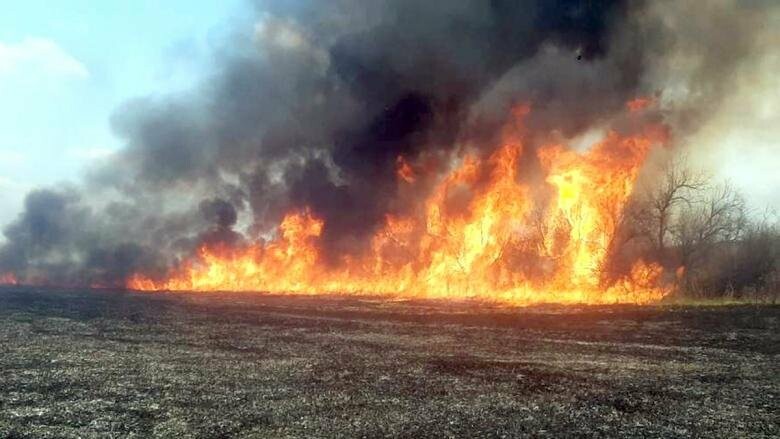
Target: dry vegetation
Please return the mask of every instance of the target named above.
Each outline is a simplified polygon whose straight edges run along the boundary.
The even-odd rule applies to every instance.
[[[677,300],[743,300],[776,303],[780,289],[780,223],[776,214],[770,210],[758,211],[748,206],[742,194],[727,182],[717,182],[703,172],[697,171],[689,165],[685,156],[675,156],[648,170],[648,180],[642,182],[625,210],[615,221],[621,226],[610,246],[611,257],[608,264],[600,268],[602,277],[619,277],[627,272],[632,261],[638,258],[656,263],[664,268],[666,284],[672,286]]]
[[[662,307],[618,306],[567,308],[553,306],[513,309],[473,303],[393,302],[351,298],[205,294],[197,295],[59,291],[0,288],[0,437],[6,437],[404,437],[627,437],[777,437],[780,433],[777,416],[780,397],[778,306]]]

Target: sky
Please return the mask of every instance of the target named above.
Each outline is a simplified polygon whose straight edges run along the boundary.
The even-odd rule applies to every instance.
[[[780,43],[780,33],[772,33],[770,37],[760,44],[773,49],[761,50],[762,55],[747,63],[737,72],[731,88],[731,93],[718,108],[713,108],[711,118],[688,142],[692,161],[718,180],[729,181],[745,195],[748,204],[756,214],[780,214],[780,74],[780,52],[776,49]],[[780,17],[776,17],[775,22],[780,24]]]
[[[238,16],[240,0],[210,1],[160,0],[27,0],[23,2],[0,0],[0,96],[0,227],[11,221],[21,209],[24,196],[29,189],[77,180],[81,172],[93,161],[121,146],[111,131],[109,120],[115,108],[134,97],[168,93],[190,87],[205,72],[211,51]]]

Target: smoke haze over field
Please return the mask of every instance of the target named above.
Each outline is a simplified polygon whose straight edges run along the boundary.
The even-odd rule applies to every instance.
[[[416,207],[397,192],[398,156],[411,163],[425,165],[429,186],[465,151],[487,154],[494,148],[513,107],[522,102],[532,107],[526,122],[530,149],[552,139],[578,139],[595,129],[633,130],[635,122],[624,117],[626,101],[646,95],[658,102],[640,117],[669,125],[675,145],[705,158],[734,154],[708,148],[714,138],[727,135],[747,106],[756,106],[755,94],[776,93],[770,67],[777,66],[777,29],[780,6],[774,1],[508,1],[456,0],[444,2],[335,0],[331,1],[254,1],[245,12],[255,17],[252,27],[239,28],[214,56],[213,70],[198,88],[171,96],[141,98],[125,103],[111,116],[111,126],[125,146],[88,171],[83,182],[66,188],[34,190],[27,195],[22,214],[4,229],[6,241],[0,248],[0,273],[10,272],[23,281],[59,284],[122,285],[131,273],[161,274],[203,242],[234,246],[272,234],[286,211],[307,207],[325,223],[321,239],[325,256],[359,253],[387,213],[404,213]],[[777,105],[757,109],[759,120],[747,125],[760,138],[776,127]],[[519,163],[529,175],[539,166],[529,154]]]

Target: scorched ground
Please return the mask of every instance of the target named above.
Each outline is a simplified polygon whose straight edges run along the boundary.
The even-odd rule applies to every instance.
[[[625,436],[778,437],[777,413],[780,391],[778,306],[685,307],[615,306],[506,308],[471,302],[391,301],[363,298],[228,294],[152,294],[3,288],[0,299],[0,437],[59,437],[519,437]]]

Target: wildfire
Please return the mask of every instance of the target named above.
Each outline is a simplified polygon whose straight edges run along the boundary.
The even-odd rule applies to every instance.
[[[407,161],[401,156],[397,157],[397,174],[399,178],[408,183],[414,183],[415,179],[414,173],[411,167]]]
[[[561,145],[551,145],[535,151],[545,177],[544,197],[540,197],[527,176],[521,175],[519,163],[524,153],[522,136],[517,129],[507,129],[501,146],[487,157],[468,154],[432,188],[419,209],[405,217],[388,215],[383,226],[375,233],[365,254],[344,256],[339,264],[326,263],[318,242],[326,224],[307,209],[288,213],[279,226],[276,239],[237,250],[202,246],[196,255],[160,281],[138,274],[129,279],[128,287],[136,290],[237,291],[261,291],[308,294],[331,293],[352,293],[444,298],[476,298],[520,304],[547,302],[570,303],[644,303],[660,299],[668,292],[656,284],[662,270],[658,266],[638,261],[627,276],[606,282],[602,273],[618,231],[620,220],[642,164],[653,146],[663,141],[662,131],[650,130],[640,135],[624,136],[612,132],[584,153],[576,152]],[[396,166],[399,186],[420,184],[409,163],[399,156]],[[520,109],[518,119],[529,109]]]
[[[635,113],[645,109],[655,104],[655,99],[651,97],[638,97],[631,100],[626,103],[626,107],[630,112]]]
[[[17,280],[14,274],[12,273],[6,273],[4,274],[0,274],[0,285],[15,285],[17,284]]]

